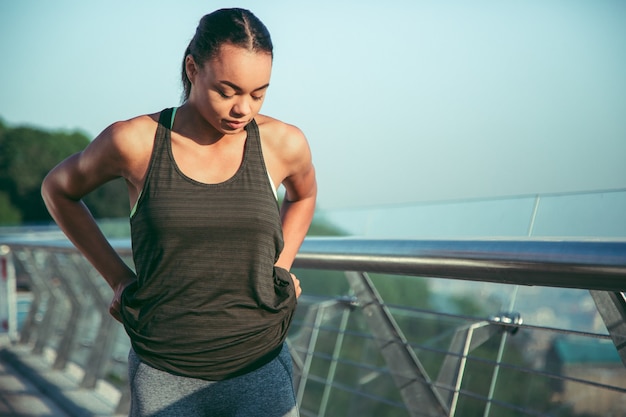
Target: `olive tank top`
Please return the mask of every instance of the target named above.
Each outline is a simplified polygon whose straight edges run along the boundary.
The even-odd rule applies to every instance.
[[[278,206],[263,158],[258,127],[254,120],[245,127],[247,135],[242,161],[236,173],[228,180],[215,184],[201,183],[186,176],[178,167],[172,153],[171,138],[172,108],[161,113],[145,183],[131,220],[131,238],[137,281],[124,290],[122,298],[122,318],[133,348],[142,360],[154,367],[177,375],[212,380],[221,380],[253,370],[274,358],[282,346],[296,305],[295,293],[289,272],[274,265],[283,247],[283,239]]]

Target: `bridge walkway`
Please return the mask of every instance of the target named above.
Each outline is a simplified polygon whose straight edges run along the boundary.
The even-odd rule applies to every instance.
[[[34,355],[28,346],[20,344],[13,344],[6,336],[0,336],[0,416],[5,417],[109,417],[114,415],[113,411],[119,399],[119,394],[103,385],[95,390],[89,390],[79,387],[80,375],[80,370],[70,366],[63,370],[52,370],[50,358],[45,355]]]

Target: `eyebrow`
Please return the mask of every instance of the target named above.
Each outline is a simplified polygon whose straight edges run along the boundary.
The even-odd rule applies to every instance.
[[[229,81],[224,80],[220,80],[219,83],[222,84],[226,85],[238,91],[242,91],[243,89],[235,84]],[[269,83],[266,84],[253,90],[252,92],[257,92],[261,90],[265,89],[269,87]]]

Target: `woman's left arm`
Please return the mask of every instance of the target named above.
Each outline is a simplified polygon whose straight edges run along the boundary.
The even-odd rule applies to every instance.
[[[281,152],[286,174],[282,182],[285,189],[285,194],[281,209],[281,217],[284,241],[284,249],[275,265],[290,270],[296,255],[307,233],[313,217],[316,205],[317,187],[314,167],[312,161],[311,152],[307,140],[299,129],[289,126],[288,131],[287,145],[282,147]]]

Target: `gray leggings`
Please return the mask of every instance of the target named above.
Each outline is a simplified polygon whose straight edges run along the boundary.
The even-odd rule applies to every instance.
[[[210,381],[173,375],[156,369],[142,362],[132,349],[129,354],[129,378],[132,396],[130,417],[287,417],[298,417],[299,413],[297,408],[292,378],[292,360],[286,345],[284,345],[278,357],[262,367],[244,375],[221,381]]]

